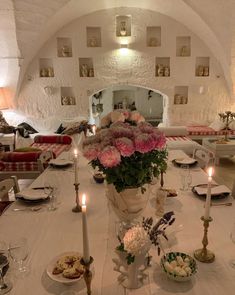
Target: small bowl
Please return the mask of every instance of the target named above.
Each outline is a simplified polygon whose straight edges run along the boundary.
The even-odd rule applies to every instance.
[[[196,274],[197,270],[197,265],[195,259],[190,256],[187,254],[179,252],[169,252],[162,257],[160,263],[162,270],[166,273],[169,278],[175,281],[181,282],[186,281],[188,281]],[[165,262],[169,262],[170,263],[175,260],[177,256],[180,256],[184,261],[186,257],[189,262],[189,266],[191,269],[191,274],[187,274],[187,276],[183,276],[173,273],[166,269],[165,264]]]
[[[101,173],[97,173],[93,175],[93,177],[97,184],[98,183],[103,183],[105,178],[104,177]]]

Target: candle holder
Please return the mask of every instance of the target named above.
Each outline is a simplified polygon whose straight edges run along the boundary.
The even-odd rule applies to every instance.
[[[198,261],[206,263],[210,263],[214,261],[215,257],[215,254],[211,251],[207,249],[208,241],[207,232],[208,234],[209,221],[210,223],[213,219],[210,217],[207,219],[204,218],[204,216],[202,216],[201,219],[203,221],[204,231],[204,235],[202,241],[203,247],[204,248],[195,250],[194,255],[194,256]]]
[[[76,200],[76,206],[71,210],[76,213],[82,212],[82,208],[79,202],[79,195],[78,190],[79,192],[79,187],[80,183],[75,183],[74,186],[75,186]]]
[[[91,295],[91,285],[92,277],[92,273],[90,269],[90,265],[92,264],[94,260],[93,257],[90,256],[90,260],[87,264],[83,259],[83,257],[80,262],[84,266],[85,270],[83,276],[86,284],[87,290],[87,295]]]
[[[228,137],[228,133],[229,125],[235,118],[235,113],[232,113],[231,111],[227,111],[223,113],[219,113],[219,116],[222,121],[225,122],[225,136],[224,140],[227,142],[229,141]]]

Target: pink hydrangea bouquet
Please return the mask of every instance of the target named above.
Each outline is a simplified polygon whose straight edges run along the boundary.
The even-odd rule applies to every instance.
[[[167,152],[165,147],[166,141],[165,136],[149,123],[142,122],[135,126],[122,122],[116,122],[109,127],[111,128],[101,129],[95,136],[91,136],[86,139],[83,144],[83,154],[90,162],[93,168],[97,168],[104,173],[106,180],[108,184],[113,184],[118,192],[120,192],[128,188],[132,188],[141,187],[144,193],[144,185],[152,182],[153,178],[158,176],[161,172],[165,172],[167,165],[166,161],[167,157]]]
[[[138,123],[146,121],[145,120],[145,118],[137,111],[119,110],[115,110],[109,113],[101,119],[101,127],[104,128],[109,127],[112,123],[121,122],[125,122],[129,123],[133,125],[137,125]]]

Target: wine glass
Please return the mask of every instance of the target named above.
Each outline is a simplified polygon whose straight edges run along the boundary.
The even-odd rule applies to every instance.
[[[23,237],[22,237],[10,242],[9,249],[10,255],[14,262],[18,263],[18,270],[20,273],[24,273],[27,271],[27,267],[24,264],[24,262],[28,256],[28,246],[27,239]]]
[[[230,237],[233,243],[235,243],[235,224],[234,222],[230,235]],[[235,258],[231,260],[230,263],[231,267],[235,269]]]
[[[48,208],[49,211],[53,211],[57,209],[56,204],[56,193],[58,189],[58,187],[56,183],[54,181],[50,180],[51,181],[46,181],[44,184],[44,192],[50,199],[50,204]]]
[[[11,290],[12,288],[12,283],[8,281],[4,280],[3,272],[3,268],[7,266],[9,264],[8,257],[8,249],[6,243],[2,241],[0,241],[0,295],[5,294]]]
[[[181,165],[180,168],[181,168],[180,172],[181,180],[181,185],[182,185],[180,189],[183,191],[187,191],[188,190],[188,186],[189,170],[189,165]]]

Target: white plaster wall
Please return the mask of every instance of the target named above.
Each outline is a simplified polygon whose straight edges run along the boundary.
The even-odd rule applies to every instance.
[[[28,68],[18,102],[19,109],[29,115],[44,119],[51,117],[74,117],[79,115],[88,116],[89,112],[89,98],[93,93],[117,84],[140,86],[156,90],[164,94],[165,107],[164,114],[164,120],[168,119],[168,123],[174,124],[191,123],[200,123],[205,124],[211,121],[216,117],[218,112],[231,109],[230,99],[221,69],[216,59],[200,39],[179,23],[163,15],[146,10],[135,8],[120,8],[96,12],[78,19],[62,29],[43,46]],[[132,15],[132,35],[129,39],[129,55],[125,56],[120,56],[120,38],[115,36],[115,15]],[[86,48],[86,26],[101,26],[102,48]],[[73,58],[57,58],[56,37],[71,37],[73,44]],[[146,26],[161,26],[162,34],[161,47],[153,48],[146,47]],[[155,77],[155,56],[170,57],[171,77]],[[191,35],[191,57],[176,57],[176,36],[188,36]],[[210,77],[195,77],[195,60],[197,56],[210,56]],[[78,57],[92,57],[93,61],[95,74],[94,78],[80,78]],[[39,58],[51,58],[53,62],[55,78],[39,78]],[[60,86],[72,86],[76,97],[76,106],[61,106],[60,91]],[[174,105],[174,86],[189,86],[189,97],[187,105]],[[44,86],[52,86],[55,92],[51,95],[45,95],[43,90]],[[205,90],[203,94],[199,94],[199,87],[203,85]]]

